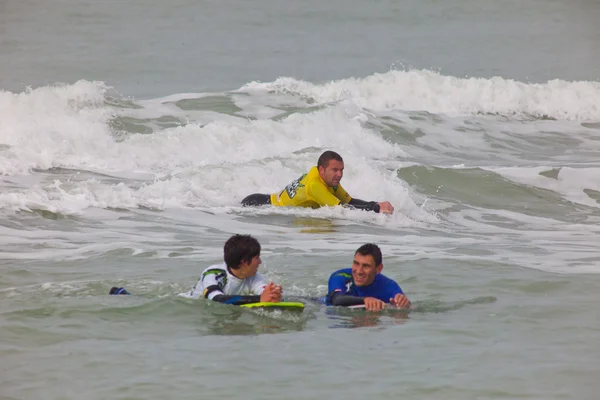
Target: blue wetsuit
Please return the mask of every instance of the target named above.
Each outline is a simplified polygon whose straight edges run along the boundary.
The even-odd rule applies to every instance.
[[[328,293],[326,300],[326,305],[333,305],[332,300],[333,295],[338,292],[343,295],[361,297],[373,297],[385,302],[389,303],[390,298],[394,298],[395,294],[404,294],[399,285],[393,280],[381,274],[376,275],[374,281],[371,285],[359,287],[355,285],[353,281],[351,268],[347,268],[336,271],[330,276],[328,284]]]

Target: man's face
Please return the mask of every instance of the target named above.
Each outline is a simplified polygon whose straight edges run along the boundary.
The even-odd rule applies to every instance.
[[[244,279],[255,276],[257,272],[259,266],[262,262],[259,254],[250,260],[250,262],[242,261],[238,270],[241,279]]]
[[[318,168],[320,176],[323,180],[328,186],[333,187],[338,186],[343,176],[344,163],[336,160],[330,160],[327,166],[323,167],[319,166]]]
[[[355,286],[367,286],[372,284],[377,274],[381,272],[383,265],[381,264],[376,266],[373,256],[369,255],[363,255],[359,253],[356,253],[353,260],[352,269],[352,275],[354,282]]]

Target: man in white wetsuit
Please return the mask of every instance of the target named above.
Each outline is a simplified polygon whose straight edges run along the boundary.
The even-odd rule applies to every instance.
[[[229,238],[224,245],[224,263],[213,265],[204,270],[196,285],[189,293],[189,297],[196,298],[201,297],[227,304],[239,305],[260,302],[279,302],[282,298],[282,287],[271,282],[267,284],[261,274],[257,272],[259,266],[262,262],[260,256],[261,247],[258,241],[250,235],[242,235],[236,234]]]

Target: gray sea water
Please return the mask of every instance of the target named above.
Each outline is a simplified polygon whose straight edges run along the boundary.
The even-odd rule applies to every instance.
[[[600,161],[600,4],[596,0],[299,2],[138,1],[8,0],[0,4],[0,399],[142,399],[187,398],[336,399],[597,399],[600,388],[598,292],[600,285]],[[303,314],[258,312],[183,298],[206,266],[221,261],[223,242],[233,233],[250,233],[262,242],[263,275],[283,286],[288,300],[324,296],[330,272],[350,265],[355,249],[365,242],[378,242],[384,253],[384,274],[398,281],[415,306],[412,310],[371,313],[324,307],[309,301]],[[278,191],[311,167],[326,148],[338,151],[345,159],[344,187],[356,198],[391,202],[397,210],[393,217],[346,209],[241,208],[238,202],[249,193]],[[111,286],[125,286],[133,296],[108,296]]]

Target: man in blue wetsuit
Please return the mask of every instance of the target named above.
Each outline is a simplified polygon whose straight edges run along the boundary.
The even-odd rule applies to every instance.
[[[394,281],[381,274],[383,267],[381,250],[377,245],[368,243],[362,246],[355,252],[352,267],[336,271],[330,276],[328,284],[328,294],[326,300],[327,305],[342,306],[347,306],[364,304],[366,309],[372,311],[378,311],[384,308],[387,303],[399,308],[410,308],[411,304],[398,284]]]

